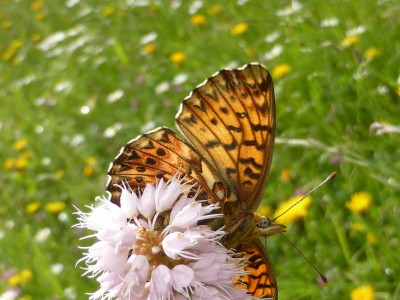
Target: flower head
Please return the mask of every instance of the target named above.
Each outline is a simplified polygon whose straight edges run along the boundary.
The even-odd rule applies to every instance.
[[[310,196],[306,197],[305,199],[298,203],[297,203],[304,195],[298,195],[281,204],[276,211],[274,217],[280,216],[279,219],[280,223],[284,224],[288,224],[296,221],[308,215],[308,208],[311,203],[312,199]],[[280,215],[286,211],[288,211],[281,216]]]
[[[348,47],[352,47],[353,46],[357,43],[358,43],[359,39],[359,34],[352,34],[347,36],[342,40],[341,45],[346,48]]]
[[[353,194],[350,201],[346,203],[346,207],[353,212],[358,213],[360,213],[366,211],[370,208],[372,200],[372,199],[371,195],[367,192],[360,192]]]
[[[290,170],[285,168],[286,169],[282,169],[281,172],[280,176],[282,181],[286,183],[287,183],[291,182],[293,178],[293,174]]]
[[[280,78],[285,76],[289,73],[290,73],[292,69],[291,66],[285,63],[281,63],[283,64],[278,64],[277,67],[276,65],[272,71],[272,76],[275,78]]]
[[[204,15],[200,14],[196,14],[191,17],[191,22],[193,25],[200,26],[204,25],[206,21],[206,17]]]
[[[236,24],[231,28],[231,33],[233,36],[237,36],[242,35],[248,31],[248,29],[249,25],[245,22],[241,22]]]
[[[374,294],[374,290],[372,286],[370,285],[365,285],[354,289],[351,293],[351,300],[374,300],[375,298]]]
[[[364,57],[369,60],[371,60],[379,56],[380,54],[380,50],[378,48],[372,47],[370,48],[368,48],[364,53]]]
[[[173,64],[176,65],[182,65],[186,59],[186,54],[182,51],[176,51],[170,55],[170,59]]]
[[[188,188],[178,179],[174,178],[167,182],[162,179],[155,185],[147,184],[143,190],[136,193],[124,184],[120,186],[121,192],[119,206],[103,198],[98,198],[100,205],[88,207],[92,210],[88,213],[77,211],[80,223],[75,226],[92,230],[98,241],[91,246],[86,248],[87,252],[81,260],[86,262],[87,267],[85,276],[96,277],[101,289],[90,295],[90,299],[206,299],[251,299],[244,289],[234,289],[233,282],[235,275],[242,274],[243,260],[234,257],[234,253],[226,249],[218,242],[226,232],[222,230],[213,230],[207,225],[200,225],[201,221],[221,217],[215,211],[220,207],[216,204],[210,204],[196,200],[187,194]]]
[[[146,54],[153,54],[155,52],[156,48],[155,44],[153,43],[148,43],[143,46],[143,53]]]
[[[370,132],[378,136],[385,134],[387,134],[400,133],[400,126],[397,126],[390,124],[382,122],[373,122],[370,126]],[[400,87],[399,86],[399,90],[400,91]],[[400,96],[400,92],[399,93]]]
[[[45,210],[49,212],[50,213],[54,214],[58,214],[63,211],[64,211],[66,206],[65,202],[61,201],[54,201],[47,203],[45,206]]]

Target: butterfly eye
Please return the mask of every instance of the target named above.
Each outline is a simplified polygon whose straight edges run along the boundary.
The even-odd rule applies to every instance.
[[[258,225],[257,223],[257,227],[261,228],[265,228],[269,227],[272,222],[270,218],[269,217],[261,216]]]

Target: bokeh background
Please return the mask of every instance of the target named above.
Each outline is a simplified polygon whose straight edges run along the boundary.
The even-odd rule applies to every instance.
[[[75,264],[82,254],[80,238],[89,234],[70,227],[77,222],[73,212],[93,203],[96,196],[105,194],[106,172],[110,163],[127,141],[146,131],[159,126],[173,127],[178,105],[193,88],[222,67],[238,67],[253,61],[263,63],[274,77],[277,106],[277,137],[271,174],[260,212],[271,215],[320,182],[332,171],[337,170],[337,178],[314,193],[312,198],[295,207],[283,220],[289,227],[286,235],[329,280],[328,284],[321,283],[316,272],[281,235],[267,240],[267,248],[274,265],[281,299],[400,299],[400,217],[399,192],[400,186],[400,2],[395,0],[363,1],[178,1],[123,0],[115,1],[77,0],[55,1],[46,0],[22,1],[0,0],[0,164],[0,299],[88,299],[85,293],[95,291],[98,286],[95,280],[81,277],[83,264]]]

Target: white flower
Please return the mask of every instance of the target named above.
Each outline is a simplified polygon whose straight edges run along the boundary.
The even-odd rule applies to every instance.
[[[118,90],[117,90],[113,92],[107,96],[107,100],[109,103],[113,103],[120,99],[124,96],[124,91],[120,89]]]
[[[320,25],[322,28],[333,27],[338,25],[339,24],[339,20],[336,18],[328,18],[330,19],[325,19],[321,21],[321,25]]]
[[[172,83],[175,85],[180,85],[187,81],[187,80],[189,77],[187,74],[183,73],[176,75],[173,80]]]
[[[378,136],[385,134],[387,134],[400,133],[400,126],[396,126],[391,124],[378,122],[373,122],[370,126],[370,132]]]
[[[156,32],[151,32],[141,38],[140,43],[142,45],[144,45],[154,41],[155,39],[156,41],[157,36],[158,36]]]
[[[96,207],[90,206],[91,211],[87,213],[78,210],[80,223],[75,226],[95,231],[90,237],[97,237],[97,242],[87,248],[82,259],[87,265],[85,276],[97,278],[101,288],[90,295],[89,299],[176,299],[252,299],[251,295],[246,294],[246,290],[233,288],[233,280],[236,275],[243,274],[243,260],[233,257],[234,253],[223,247],[218,241],[226,234],[223,230],[213,230],[207,225],[198,224],[203,220],[221,217],[221,214],[215,213],[219,205],[197,201],[186,193],[191,189],[176,177],[167,182],[161,180],[154,186],[148,183],[144,190],[134,193],[125,182],[121,186],[120,207],[103,198],[98,198],[101,204]]]

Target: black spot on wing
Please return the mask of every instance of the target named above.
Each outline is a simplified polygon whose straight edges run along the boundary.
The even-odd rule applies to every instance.
[[[220,142],[216,140],[212,140],[214,141],[210,141],[205,144],[205,147],[211,149],[219,146],[220,144]]]

